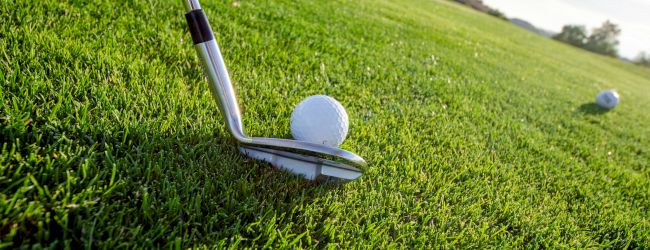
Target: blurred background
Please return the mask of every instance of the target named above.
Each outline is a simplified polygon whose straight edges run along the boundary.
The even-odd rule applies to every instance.
[[[627,61],[650,66],[650,26],[650,16],[648,12],[650,8],[650,1],[640,0],[622,0],[618,1],[596,0],[549,0],[545,1],[525,0],[456,0],[461,3],[482,11],[506,19],[521,27],[544,36],[555,39],[598,53],[620,58]]]

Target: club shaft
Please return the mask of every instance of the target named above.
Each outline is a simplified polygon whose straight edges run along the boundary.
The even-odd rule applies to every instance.
[[[184,2],[186,10],[186,11],[190,12],[189,11],[201,9],[201,7],[198,1],[199,0],[185,0]]]
[[[220,110],[226,121],[227,127],[229,131],[238,141],[246,143],[252,142],[251,138],[245,134],[241,118],[241,114],[235,92],[228,73],[226,66],[215,38],[206,16],[197,0],[185,0],[185,6],[187,11],[186,16],[189,28],[195,47],[204,70],[204,74],[208,80],[211,92]]]
[[[195,48],[203,65],[206,77],[208,78],[209,86],[213,96],[216,101],[225,120],[230,133],[240,142],[251,143],[252,139],[248,136],[244,134],[243,125],[241,119],[241,115],[234,89],[229,77],[225,64],[221,55],[220,50],[215,39],[197,44],[196,43]]]

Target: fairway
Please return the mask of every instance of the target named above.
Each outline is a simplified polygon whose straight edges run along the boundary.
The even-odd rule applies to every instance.
[[[445,0],[372,1],[368,0],[229,1],[202,0],[237,92],[247,134],[255,136],[290,138],[289,121],[293,107],[309,95],[322,94],[336,98],[347,110],[351,127],[342,148],[359,154],[369,163],[362,177],[346,184],[310,182],[240,154],[210,93],[187,28],[182,1],[90,1],[0,1],[0,248],[186,248],[190,247],[273,248],[497,248],[646,248],[650,247],[650,70],[617,60],[597,55],[530,33],[507,22]],[[610,112],[594,107],[596,93],[614,87],[621,96],[621,104]]]

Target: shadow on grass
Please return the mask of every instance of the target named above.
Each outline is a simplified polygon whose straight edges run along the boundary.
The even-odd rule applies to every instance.
[[[20,207],[6,217],[9,224],[0,224],[0,236],[9,232],[5,226],[12,226],[17,233],[5,239],[16,246],[37,244],[56,247],[65,242],[75,248],[93,248],[105,245],[168,247],[180,239],[191,244],[208,244],[235,237],[258,237],[262,229],[251,228],[250,225],[277,226],[274,219],[291,221],[295,208],[307,206],[328,193],[343,186],[336,182],[316,183],[274,168],[267,163],[250,159],[239,152],[234,142],[227,134],[186,130],[180,133],[157,133],[137,125],[129,127],[116,127],[107,130],[96,128],[86,131],[64,130],[67,140],[57,146],[55,138],[61,137],[62,131],[48,130],[46,126],[40,126],[44,131],[35,132],[36,128],[18,132],[13,135],[31,147],[22,147],[16,152],[27,156],[33,147],[46,148],[53,151],[41,153],[47,156],[68,148],[78,149],[70,162],[55,161],[47,169],[37,163],[22,169],[25,175],[31,175],[38,184],[53,190],[62,190],[62,194],[50,196],[29,190],[20,195],[27,201],[43,207],[43,213],[35,213],[29,217],[24,216]],[[20,183],[33,184],[20,180],[17,185],[0,185],[0,189],[8,198],[24,189]],[[76,197],[70,202],[67,197]]]
[[[326,196],[330,191],[342,188],[341,184],[334,181],[314,182],[278,169],[265,162],[252,159],[240,153],[235,142],[229,135],[216,132],[210,136],[200,135],[170,136],[161,140],[172,141],[164,150],[170,153],[167,160],[153,160],[142,162],[141,166],[156,164],[160,167],[159,175],[153,179],[148,174],[132,180],[131,190],[124,190],[127,195],[115,197],[118,201],[128,199],[132,192],[149,192],[149,200],[141,198],[139,202],[127,202],[123,209],[134,206],[141,208],[134,215],[145,229],[166,231],[163,235],[151,234],[143,231],[139,237],[153,239],[157,246],[166,246],[179,237],[185,240],[210,244],[218,240],[236,237],[257,238],[265,229],[250,227],[257,224],[267,226],[276,224],[270,221],[293,215],[287,214],[297,207],[308,206],[320,197]],[[130,219],[126,218],[106,224],[118,224],[127,225]],[[104,239],[111,239],[116,235],[104,234]],[[133,140],[147,144],[141,138]],[[133,236],[119,235],[124,239]],[[161,228],[160,224],[173,226]],[[149,209],[142,205],[149,204]],[[144,190],[141,186],[150,187]]]
[[[610,111],[607,109],[602,108],[592,101],[591,103],[585,103],[578,107],[577,111],[584,114],[591,115],[601,115],[606,113]]]

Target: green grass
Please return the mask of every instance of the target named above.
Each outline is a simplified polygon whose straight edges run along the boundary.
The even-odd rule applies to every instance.
[[[311,183],[239,154],[211,97],[186,28],[182,1],[161,0],[139,1],[2,1],[0,10],[0,247],[21,248],[44,247],[96,248],[139,247],[183,248],[196,246],[354,248],[412,247],[421,248],[647,248],[650,244],[650,70],[592,54],[534,35],[500,20],[445,1],[242,1],[235,7],[230,1],[202,0],[202,4],[212,24],[240,98],[247,133],[258,136],[290,137],[288,119],[295,104],[312,93],[335,96],[347,109],[352,127],[342,147],[364,156],[370,164],[363,177],[345,185]],[[617,88],[623,101],[616,109],[604,113],[591,104],[599,90]]]

